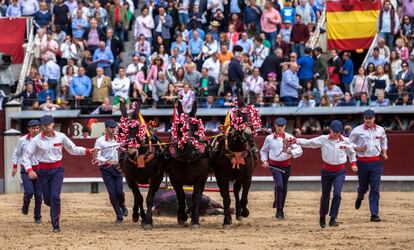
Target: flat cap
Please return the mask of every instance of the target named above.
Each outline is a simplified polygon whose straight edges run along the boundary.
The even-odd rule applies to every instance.
[[[40,125],[46,125],[50,124],[54,122],[54,120],[53,116],[49,115],[45,115],[41,117],[40,120]]]

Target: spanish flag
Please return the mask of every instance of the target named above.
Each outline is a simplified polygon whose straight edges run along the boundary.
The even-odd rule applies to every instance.
[[[331,49],[346,50],[365,49],[369,48],[377,32],[377,21],[381,6],[381,1],[379,0],[370,1],[348,0],[328,0],[326,10],[326,18],[328,42],[328,48]]]

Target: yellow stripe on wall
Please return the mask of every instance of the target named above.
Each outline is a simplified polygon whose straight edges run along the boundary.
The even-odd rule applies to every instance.
[[[372,37],[376,35],[377,29],[377,17],[379,12],[375,10],[371,10],[367,11],[360,11],[338,12],[327,12],[327,27],[328,39],[346,39],[361,38]]]

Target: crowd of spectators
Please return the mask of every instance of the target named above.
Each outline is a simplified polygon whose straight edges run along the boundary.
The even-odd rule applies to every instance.
[[[378,43],[366,63],[355,72],[351,52],[334,50],[324,51],[319,47],[311,49],[307,45],[325,8],[325,0],[284,0],[282,5],[276,0],[179,0],[175,1],[149,0],[142,7],[134,0],[95,1],[57,0],[53,1],[23,0],[1,1],[0,14],[9,17],[33,16],[35,28],[34,50],[35,59],[29,75],[26,79],[24,91],[11,98],[22,98],[23,108],[36,110],[81,109],[83,113],[108,114],[115,110],[121,97],[128,102],[140,98],[145,107],[154,108],[170,107],[178,99],[187,110],[196,99],[201,108],[228,108],[239,93],[258,107],[273,107],[292,106],[307,107],[412,105],[414,89],[414,3],[410,0],[396,1],[396,6],[385,0],[378,18]],[[122,53],[132,53],[125,50],[127,41],[135,43],[132,64],[122,62]],[[140,15],[133,15],[138,6]]]

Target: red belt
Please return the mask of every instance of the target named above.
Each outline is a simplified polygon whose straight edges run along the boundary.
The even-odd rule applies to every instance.
[[[379,161],[380,159],[379,154],[378,156],[366,157],[360,157],[358,156],[356,157],[358,161],[365,162],[372,162]]]
[[[271,166],[272,165],[283,167],[287,167],[291,165],[291,160],[289,159],[282,161],[276,161],[269,159],[268,162]]]
[[[38,169],[43,170],[55,169],[61,167],[62,165],[61,161],[57,161],[52,163],[39,162]]]
[[[39,169],[39,165],[34,165],[30,168],[33,168],[31,169],[35,171]],[[25,168],[22,164],[21,167],[22,169],[26,169]]]
[[[345,169],[345,163],[336,165],[334,165],[324,162],[322,168],[328,171],[338,172],[339,171]]]

